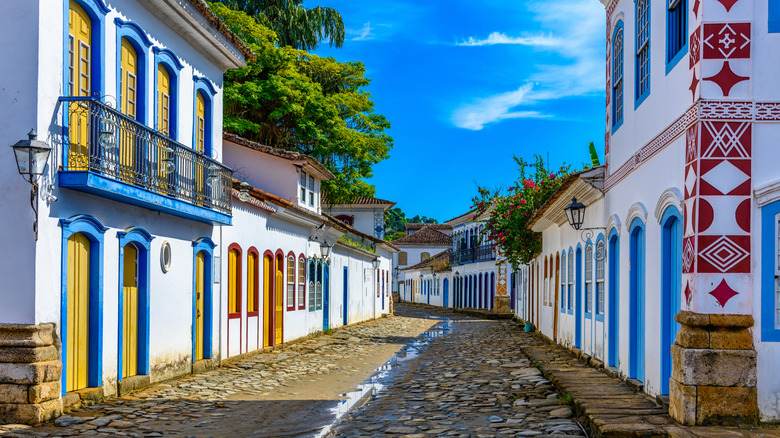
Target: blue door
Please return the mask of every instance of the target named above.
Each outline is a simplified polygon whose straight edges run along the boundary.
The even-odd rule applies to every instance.
[[[516,281],[516,274],[514,271],[511,275],[510,296],[510,309],[514,311],[515,307]]]
[[[383,271],[382,276],[382,280],[381,291],[382,289],[381,298],[381,309],[384,310],[385,308],[385,284],[386,286],[385,275]]]
[[[490,308],[493,309],[495,305],[495,274],[493,271],[490,276]]]
[[[427,304],[430,304],[430,300],[432,285],[432,280],[428,280],[426,283],[426,296]]]
[[[324,264],[324,281],[323,287],[324,291],[323,295],[323,330],[327,330],[329,327],[329,270],[329,264]]]
[[[672,368],[671,350],[679,325],[673,318],[680,311],[680,296],[682,281],[681,277],[682,271],[681,261],[682,257],[682,239],[681,216],[677,208],[671,207],[665,212],[662,222],[662,299],[661,307],[662,311],[661,330],[662,328],[661,349],[661,394],[668,394]]]
[[[347,326],[348,322],[348,267],[345,266],[343,269],[343,325]]]
[[[449,301],[448,297],[449,291],[449,282],[447,278],[445,278],[443,282],[443,307],[449,307]]]
[[[619,289],[619,239],[615,230],[613,230],[609,242],[608,259],[609,267],[609,283],[608,324],[609,329],[608,340],[609,344],[608,349],[608,366],[617,367],[618,363],[619,333],[618,293]]]
[[[575,348],[581,348],[582,334],[582,278],[582,250],[579,246],[576,251],[576,271],[575,284],[576,292],[575,307],[574,311],[575,315]]]
[[[645,366],[644,353],[644,307],[645,303],[644,294],[645,275],[644,270],[645,256],[644,251],[645,247],[644,224],[638,218],[633,221],[630,229],[629,268],[629,300],[630,316],[629,339],[629,377],[635,378],[641,381],[645,380],[644,371]]]

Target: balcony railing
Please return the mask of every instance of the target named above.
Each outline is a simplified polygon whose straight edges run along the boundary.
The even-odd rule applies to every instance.
[[[114,181],[143,189],[150,193],[167,197],[227,215],[231,215],[232,201],[231,191],[233,170],[203,154],[183,145],[152,129],[126,116],[100,100],[84,97],[62,97],[64,125],[68,138],[64,141],[63,170],[67,172],[89,172]]]
[[[451,265],[457,265],[487,260],[491,260],[495,259],[495,251],[492,245],[485,245],[481,246],[459,250],[454,252],[451,257]]]

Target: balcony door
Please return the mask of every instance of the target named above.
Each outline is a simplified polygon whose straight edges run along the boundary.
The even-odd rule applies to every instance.
[[[120,93],[120,111],[130,119],[137,120],[138,116],[138,56],[135,49],[127,39],[122,38],[121,45],[120,82],[119,87]],[[135,167],[137,139],[133,129],[120,129],[119,142],[119,159],[120,175],[123,179],[132,180],[137,174]]]
[[[85,10],[75,2],[71,0],[69,12],[69,96],[78,97],[89,97],[91,93],[92,34],[92,22]],[[88,107],[85,102],[69,102],[69,109],[69,148],[68,167],[72,170],[85,170],[88,166],[88,140],[89,126]]]

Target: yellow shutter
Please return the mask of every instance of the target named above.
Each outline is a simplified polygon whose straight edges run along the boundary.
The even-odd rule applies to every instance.
[[[196,121],[195,125],[196,129],[196,150],[201,153],[205,153],[205,126],[206,102],[202,92],[198,91],[197,93],[196,106]]]
[[[229,277],[228,282],[228,313],[237,313],[239,308],[238,297],[238,288],[237,284],[238,278],[238,251],[234,250],[229,250],[228,267],[228,273]]]
[[[139,310],[138,301],[138,249],[132,244],[127,244],[124,249],[123,283],[123,378],[137,375],[138,351],[138,314]]]
[[[89,97],[91,93],[91,70],[92,56],[91,31],[92,23],[86,12],[75,1],[71,0],[69,12],[69,95]],[[70,114],[69,121],[69,170],[82,170],[87,168],[88,136],[89,131],[88,120],[88,109],[83,102],[70,102],[69,107]]]
[[[264,258],[263,270],[264,280],[264,288],[263,292],[264,294],[263,303],[264,307],[263,318],[263,326],[264,330],[263,335],[263,346],[270,346],[270,331],[271,329],[270,322],[272,314],[272,310],[270,307],[271,287],[272,273],[272,258],[266,255]]]
[[[157,93],[158,101],[158,112],[157,129],[166,136],[170,137],[170,120],[171,102],[170,77],[166,68],[162,64],[158,65],[157,79],[158,89]]]
[[[132,119],[137,119],[138,85],[137,56],[135,49],[124,37],[121,41],[120,101],[121,112]],[[136,151],[136,140],[135,136],[131,130],[122,130],[123,134],[118,137],[120,147],[119,151],[120,155],[120,166],[126,178],[131,179],[135,176],[134,167]]]
[[[89,308],[89,281],[90,241],[82,234],[78,233],[71,236],[68,240],[67,249],[68,253],[67,266],[67,318],[66,375],[66,392],[86,388],[88,384]]]
[[[257,283],[256,279],[257,267],[257,255],[253,252],[248,254],[247,273],[247,312],[257,312]]]
[[[275,324],[275,341],[274,346],[282,343],[283,305],[284,301],[283,289],[284,279],[281,266],[279,266],[276,273],[275,309],[275,316],[274,320]]]

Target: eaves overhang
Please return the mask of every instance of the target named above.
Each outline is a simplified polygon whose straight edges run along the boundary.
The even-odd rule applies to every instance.
[[[553,225],[562,226],[568,222],[564,208],[572,202],[572,198],[576,197],[579,201],[587,206],[604,197],[603,187],[605,170],[603,165],[594,168],[581,171],[571,175],[552,196],[536,213],[530,224],[531,231],[541,232]]]

